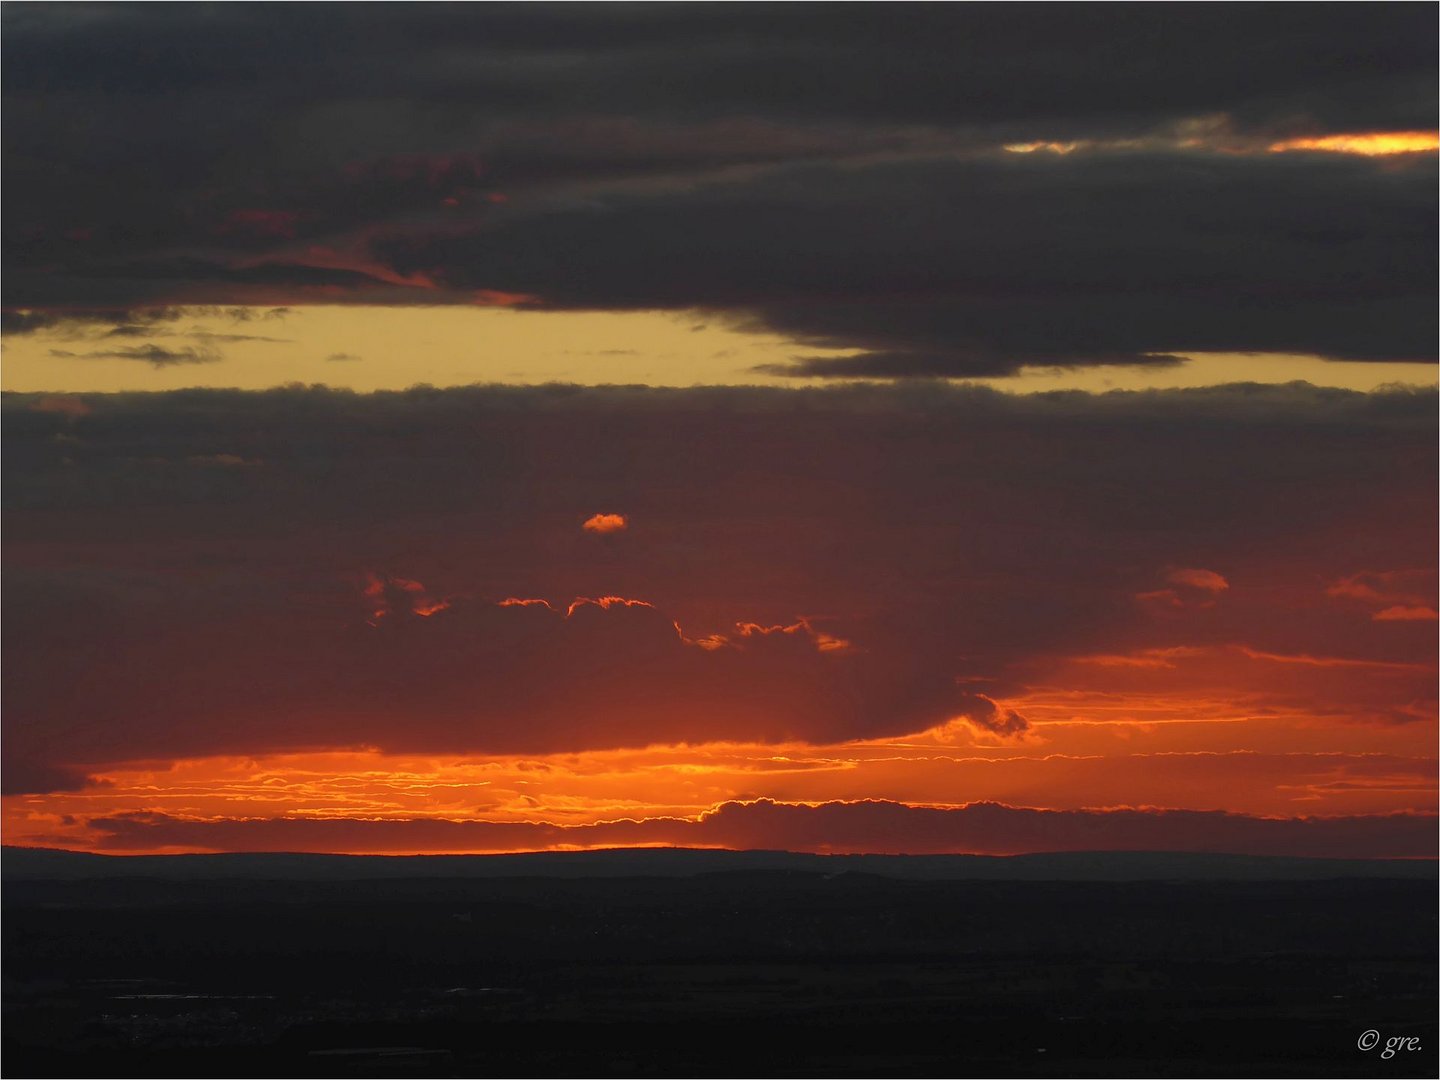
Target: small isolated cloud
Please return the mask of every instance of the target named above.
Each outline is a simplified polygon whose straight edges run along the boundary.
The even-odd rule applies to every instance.
[[[342,352],[338,352],[327,355],[326,360],[329,362],[354,362],[359,361],[363,358],[354,354]]]
[[[1436,621],[1440,616],[1434,608],[1422,605],[1396,605],[1384,609],[1372,615],[1372,621]]]
[[[450,607],[450,601],[432,597],[421,582],[393,575],[367,572],[362,594],[371,609],[370,626],[377,626],[379,620],[391,615],[409,613],[426,618]]]
[[[582,528],[587,532],[603,535],[625,531],[628,527],[628,520],[624,515],[609,513],[597,513],[584,521]]]
[[[1229,589],[1229,582],[1221,575],[1211,570],[1192,568],[1183,568],[1172,571],[1167,577],[1168,582],[1217,593]]]

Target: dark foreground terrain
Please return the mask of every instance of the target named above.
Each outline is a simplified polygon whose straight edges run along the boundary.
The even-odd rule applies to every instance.
[[[7,1078],[149,1076],[1436,1076],[1436,880],[1434,864],[1365,865],[1169,856],[877,860],[668,852],[445,860],[337,860],[305,856],[112,860],[8,850],[4,862],[4,1074]]]

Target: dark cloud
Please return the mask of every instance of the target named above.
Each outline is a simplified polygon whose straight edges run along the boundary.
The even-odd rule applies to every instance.
[[[387,96],[439,106],[460,99],[487,101],[492,109],[568,112],[581,100],[595,112],[710,115],[728,113],[933,120],[950,124],[1028,120],[1050,132],[1067,119],[1181,114],[1234,109],[1308,118],[1341,127],[1398,120],[1423,127],[1434,55],[1425,43],[1435,27],[1432,13],[1407,6],[1327,5],[1301,21],[1281,5],[1256,5],[1236,10],[1133,8],[1099,11],[1053,6],[1040,11],[924,5],[720,5],[576,9],[549,5],[500,5],[456,11],[399,8],[198,10],[163,17],[134,5],[83,18],[34,6],[7,12],[6,91],[31,94],[64,84],[84,93],[139,99],[221,91],[262,100],[305,101],[319,88],[332,97]]]
[[[201,331],[192,331],[187,336],[194,340],[204,342],[221,342],[225,343],[246,342],[284,343],[294,340],[264,335],[225,333],[217,333]]]
[[[50,349],[50,355],[61,359],[112,359],[144,361],[158,368],[180,365],[205,364],[218,362],[223,358],[217,349],[205,346],[195,347],[168,348],[152,343],[141,346],[124,347],[107,350],[98,350],[79,353],[67,350]]]
[[[4,755],[0,778],[3,782],[3,790],[6,795],[63,791],[79,791],[101,783],[97,778],[89,776],[83,771],[33,760],[8,752]]]
[[[249,307],[224,308],[211,305],[192,305],[184,307],[154,307],[134,309],[70,308],[51,310],[36,310],[8,307],[0,311],[0,332],[9,335],[32,334],[43,330],[57,337],[69,339],[156,336],[172,336],[177,332],[172,325],[183,319],[203,317],[227,319],[238,323],[283,319],[288,312],[286,308],[259,310]],[[277,341],[281,338],[234,336],[223,336],[225,340],[256,340]],[[191,336],[223,337],[215,334],[192,333]]]
[[[454,752],[540,752],[733,739],[778,742],[907,733],[965,716],[986,730],[1011,737],[1025,731],[1025,719],[979,695],[962,692],[949,672],[913,657],[891,640],[843,647],[805,623],[770,627],[747,626],[697,642],[685,639],[671,616],[645,603],[607,598],[554,605],[435,600],[419,582],[387,576],[371,596],[368,622],[357,596],[349,625],[294,617],[292,627],[259,611],[218,625],[196,611],[182,631],[173,608],[113,612],[145,640],[100,644],[101,637],[80,632],[69,650],[57,651],[8,698],[16,716],[47,714],[48,732],[12,731],[10,744],[27,750],[36,734],[47,742],[64,731],[78,756],[160,755],[318,745],[338,738],[406,750]],[[72,664],[86,672],[67,686],[58,680]]]
[[[1283,155],[1097,154],[1057,161],[1040,155],[878,163],[864,168],[807,166],[668,192],[611,192],[584,203],[498,219],[471,234],[391,237],[376,246],[403,274],[424,267],[441,282],[461,288],[502,288],[540,296],[550,305],[584,307],[723,307],[809,343],[868,350],[860,359],[800,362],[795,374],[906,375],[994,375],[1032,364],[1170,362],[1169,352],[1269,350],[1358,359],[1431,359],[1436,331],[1433,253],[1416,239],[1433,229],[1433,164],[1388,171],[1368,160],[1330,154],[1329,160],[1296,162]]]
[[[5,396],[7,754],[72,768],[157,755],[332,746],[537,752],[716,738],[832,740],[911,733],[958,716],[1000,737],[1024,734],[1027,710],[1007,700],[1060,679],[1064,658],[1183,646],[1196,659],[1198,693],[1241,695],[1245,710],[1295,711],[1354,722],[1412,723],[1433,711],[1434,622],[1374,620],[1327,584],[1427,564],[1434,552],[1434,395],[1414,390],[1364,394],[1294,384],[1143,393],[1008,395],[930,383],[812,390],[500,387],[366,394],[310,389],[70,396]],[[1158,612],[1135,597],[1170,588],[1178,567],[1215,573],[1230,587]],[[645,524],[612,545],[576,527],[600,507]],[[1135,667],[1146,693],[1172,690],[1183,671]],[[571,598],[612,595],[655,605],[582,605],[566,618]],[[366,574],[394,585],[379,617]],[[1132,668],[1102,669],[1112,686]],[[509,597],[553,604],[498,606]]]
[[[159,336],[167,333],[162,324],[182,318],[183,312],[176,308],[155,308],[144,310],[111,309],[35,310],[6,307],[0,314],[0,331],[7,335],[31,334],[40,331],[52,331],[64,336],[96,336],[111,337],[140,336],[147,333]]]
[[[1339,131],[1435,128],[1433,12],[1421,5],[1325,5],[1298,21],[1287,7],[1150,8],[753,5],[235,8],[156,13],[120,4],[82,17],[38,4],[5,12],[5,180],[11,202],[26,208],[5,230],[6,308],[159,307],[181,302],[468,302],[476,289],[531,294],[554,308],[701,308],[817,343],[865,350],[852,362],[801,362],[793,374],[900,376],[1004,374],[1023,364],[1146,363],[1192,350],[1301,351],[1355,359],[1431,359],[1435,350],[1433,161],[1260,153],[1276,138]],[[1005,143],[1089,140],[1071,155],[1004,153]],[[10,320],[31,327],[53,315],[33,312]]]
[[[831,377],[881,379],[916,377],[941,378],[957,375],[973,377],[1008,375],[1025,366],[1062,366],[1079,363],[1161,367],[1174,366],[1185,362],[1185,358],[1164,354],[1090,354],[1080,358],[1059,353],[1028,356],[1024,354],[966,350],[958,352],[870,352],[838,357],[800,356],[787,363],[758,365],[752,369],[755,373],[793,377]]]
[[[1275,819],[1229,813],[1180,810],[1037,810],[983,802],[955,808],[919,807],[884,801],[832,802],[814,806],[762,801],[725,803],[695,821],[665,817],[574,826],[425,819],[368,821],[303,818],[199,821],[155,813],[90,818],[88,824],[103,849],[152,851],[170,845],[219,851],[471,852],[537,850],[562,845],[593,847],[655,844],[847,854],[884,852],[1005,854],[1099,850],[1178,851],[1339,858],[1435,858],[1436,816],[1420,814]]]

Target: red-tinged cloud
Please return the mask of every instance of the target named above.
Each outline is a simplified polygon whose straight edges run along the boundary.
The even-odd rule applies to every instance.
[[[1222,575],[1210,570],[1195,568],[1182,568],[1169,571],[1164,577],[1164,582],[1175,587],[1146,590],[1135,594],[1134,599],[1141,607],[1157,617],[1174,617],[1180,613],[1213,608],[1220,593],[1229,590],[1229,583]]]
[[[1229,589],[1229,583],[1223,576],[1213,571],[1204,569],[1182,568],[1169,572],[1166,580],[1173,584],[1181,585],[1208,592],[1217,593]]]
[[[31,403],[29,407],[31,411],[59,415],[73,421],[90,414],[92,410],[83,399],[73,395],[54,394],[41,397]]]
[[[293,238],[296,234],[296,228],[299,215],[293,211],[266,209],[237,209],[228,213],[214,231],[220,235],[234,233],[275,238]]]
[[[1320,668],[1363,668],[1407,672],[1427,672],[1433,670],[1433,665],[1422,663],[1413,663],[1350,657],[1316,656],[1305,654],[1283,654],[1258,650],[1245,645],[1240,645],[1235,648],[1249,659],[1281,664]]]
[[[1067,693],[1125,724],[1163,697],[1165,718],[1287,716],[1350,751],[1434,723],[1434,620],[1371,621],[1371,613],[1411,603],[1321,595],[1360,566],[1422,567],[1435,551],[1433,395],[1398,391],[1367,395],[1292,386],[1102,395],[1006,396],[967,387],[855,387],[815,390],[492,387],[366,395],[314,390],[87,395],[84,419],[33,408],[42,394],[5,398],[5,768],[20,786],[124,762],[368,746],[396,752],[545,753],[734,740],[835,745],[851,739],[900,739],[941,727],[956,741],[1012,736],[1006,752],[1042,753],[1047,733],[1028,703],[1063,721]],[[578,527],[577,505],[645,522],[612,544]],[[1259,585],[1218,592],[1164,580],[1178,566]],[[1196,748],[1244,749],[1250,736],[1239,722]],[[1425,586],[1405,581],[1393,587],[1423,600]]]
[[[1134,599],[1140,604],[1152,610],[1163,612],[1167,610],[1183,608],[1185,604],[1178,593],[1172,589],[1140,591],[1134,595]]]
[[[1331,583],[1325,590],[1327,596],[1358,606],[1371,607],[1370,618],[1372,622],[1430,622],[1438,619],[1435,603],[1436,577],[1432,568],[1390,571],[1369,571],[1345,577]]]
[[[1205,650],[1187,646],[1175,646],[1164,648],[1147,649],[1134,654],[1124,655],[1105,654],[1075,657],[1073,662],[1112,668],[1138,668],[1175,670],[1178,660],[1202,655]]]
[[[735,739],[782,742],[893,735],[924,730],[960,718],[1000,736],[1023,733],[1025,720],[989,697],[964,691],[944,665],[882,640],[863,648],[802,622],[769,628],[746,625],[699,643],[686,638],[674,619],[646,601],[619,597],[581,598],[563,607],[542,602],[439,600],[416,579],[371,573],[363,588],[365,623],[327,627],[290,618],[180,632],[157,626],[130,644],[86,657],[84,674],[64,685],[21,674],[11,684],[10,706],[23,713],[51,707],[85,722],[13,733],[8,758],[83,762],[193,752],[347,744],[429,752],[547,752]],[[49,657],[67,671],[78,654]]]
[[[422,583],[399,576],[374,574],[366,573],[362,595],[369,603],[372,619],[377,620],[397,614],[411,614],[427,617],[450,607],[449,601],[431,597]]]
[[[1436,621],[1440,616],[1434,608],[1422,605],[1395,605],[1377,612],[1371,616],[1372,621],[1382,622],[1389,621]]]
[[[484,307],[518,307],[540,303],[540,298],[533,294],[490,289],[480,289],[473,292],[473,301],[476,305]]]
[[[624,515],[612,513],[597,513],[584,521],[582,527],[585,531],[599,535],[606,535],[624,531],[628,528],[628,520]]]
[[[1008,854],[1099,850],[1174,851],[1350,858],[1433,858],[1437,855],[1436,815],[1416,814],[1332,817],[1268,818],[1222,812],[1160,809],[1042,810],[986,802],[952,807],[916,806],[887,801],[829,802],[815,805],[761,800],[723,804],[695,819],[667,817],[620,820],[573,826],[546,823],[429,819],[380,820],[276,818],[190,820],[157,812],[94,817],[88,823],[97,848],[114,851],[190,850],[194,851],[417,852],[494,852],[649,845],[782,850],[819,853]]]

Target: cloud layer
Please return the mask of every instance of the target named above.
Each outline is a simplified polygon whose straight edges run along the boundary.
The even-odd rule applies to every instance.
[[[1299,22],[1276,8],[1024,12],[959,6],[795,8],[717,5],[687,8],[225,9],[156,14],[122,5],[84,16],[38,5],[5,13],[5,184],[26,215],[5,233],[5,307],[11,328],[42,325],[64,310],[101,319],[181,303],[519,303],[555,309],[700,309],[800,341],[789,375],[892,377],[1005,375],[1027,365],[1164,364],[1193,351],[1297,352],[1361,360],[1434,359],[1434,155],[1423,150],[1375,158],[1347,151],[1380,144],[1348,134],[1435,130],[1433,13],[1417,5],[1328,5]],[[851,358],[809,356],[806,344],[859,349]]]
[[[1306,715],[1340,723],[1411,724],[1432,717],[1434,621],[1371,617],[1393,606],[1373,581],[1416,604],[1433,597],[1432,553],[1433,411],[1425,393],[1356,394],[1301,386],[1028,398],[938,387],[812,391],[502,388],[361,395],[314,390],[6,397],[6,768],[13,788],[58,787],[109,761],[345,746],[452,752],[545,752],[729,739],[824,742],[913,734],[955,720],[990,738],[1025,736],[1031,700],[1054,702],[1056,688],[1229,702],[1242,714]],[[622,506],[646,527],[606,543],[576,527],[595,506]]]

